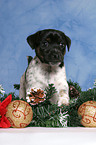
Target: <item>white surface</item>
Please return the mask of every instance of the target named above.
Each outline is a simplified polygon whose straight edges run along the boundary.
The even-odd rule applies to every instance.
[[[29,127],[31,128],[16,129],[12,128],[6,129],[1,129],[0,127],[0,145],[96,145],[96,128],[77,128],[79,127],[73,128],[39,128]]]

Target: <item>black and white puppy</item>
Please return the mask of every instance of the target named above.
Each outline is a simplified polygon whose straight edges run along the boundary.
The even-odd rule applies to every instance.
[[[71,41],[69,37],[67,36],[62,32],[57,30],[51,29],[46,29],[36,32],[35,34],[28,36],[27,41],[29,45],[30,45],[32,49],[35,49],[36,55],[31,61],[26,71],[21,78],[20,83],[20,89],[19,94],[20,98],[26,98],[28,94],[32,88],[36,88],[36,89],[40,88],[44,90],[48,85],[49,84],[54,84],[56,89],[57,89],[57,93],[55,94],[51,100],[52,103],[58,103],[59,106],[63,104],[64,104],[68,105],[69,101],[68,85],[66,80],[66,76],[64,62],[64,57],[66,50],[66,45],[68,49],[68,52],[71,44]]]

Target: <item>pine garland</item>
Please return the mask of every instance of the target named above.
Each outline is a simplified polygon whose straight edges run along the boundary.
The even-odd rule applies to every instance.
[[[33,106],[32,105],[33,115],[34,113],[33,118],[31,124],[32,126],[45,127],[60,127],[62,126],[60,122],[60,109],[57,104],[55,105],[56,104],[52,105],[50,102],[50,100],[54,94],[55,92],[56,94],[56,90],[53,84],[49,84],[49,85],[45,90],[46,97],[44,98],[46,98],[45,101],[37,105]]]
[[[45,90],[46,94],[46,98],[45,101],[40,103],[40,104],[33,106],[31,106],[33,111],[33,117],[32,121],[29,125],[29,127],[64,127],[64,125],[63,126],[62,122],[67,124],[65,126],[72,127],[76,127],[83,126],[80,123],[80,116],[78,116],[78,110],[79,106],[85,102],[89,101],[91,100],[96,101],[96,87],[94,87],[91,89],[84,91],[81,90],[81,88],[78,83],[75,83],[70,80],[68,83],[70,87],[70,85],[71,85],[75,87],[81,95],[76,98],[75,95],[72,99],[70,95],[70,102],[69,106],[62,105],[61,107],[57,107],[59,106],[56,104],[51,104],[50,101],[51,97],[56,93],[56,90],[53,84],[49,84],[49,85]],[[18,96],[15,95],[15,93],[9,93],[12,94],[12,100],[20,100]],[[1,102],[10,94],[4,94],[4,97],[0,98]],[[61,122],[60,119],[62,113],[63,119]],[[23,100],[25,101],[27,102],[27,100]],[[22,100],[24,99],[20,99]]]
[[[33,115],[34,113],[33,118],[31,124],[32,126],[41,127],[61,127],[62,126],[59,120],[60,109],[57,109],[59,108],[55,105],[48,105],[46,106],[32,107],[33,111]]]

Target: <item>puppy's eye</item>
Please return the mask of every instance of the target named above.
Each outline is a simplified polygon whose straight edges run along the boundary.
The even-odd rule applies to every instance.
[[[60,46],[65,47],[64,43],[60,43]]]
[[[48,46],[49,44],[46,40],[43,44],[43,45]]]

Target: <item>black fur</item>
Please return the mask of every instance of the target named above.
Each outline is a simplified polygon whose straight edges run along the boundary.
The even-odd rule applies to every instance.
[[[32,49],[35,49],[36,55],[40,60],[42,63],[46,63],[52,65],[53,65],[59,64],[61,67],[63,63],[64,65],[63,59],[64,61],[64,56],[66,52],[66,45],[68,49],[68,51],[69,51],[71,43],[71,41],[69,37],[67,36],[62,32],[58,30],[50,29],[47,29],[39,31],[34,34],[27,37],[27,41],[29,45],[30,45]],[[61,62],[61,66],[60,64]]]

